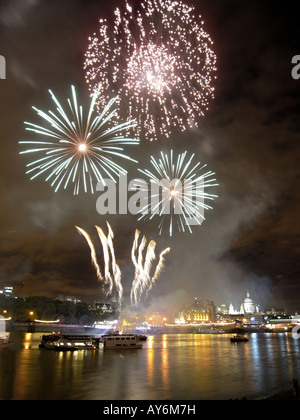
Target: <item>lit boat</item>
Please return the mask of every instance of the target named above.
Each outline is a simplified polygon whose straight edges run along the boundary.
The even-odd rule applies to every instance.
[[[64,338],[60,338],[57,342],[54,342],[54,349],[60,351],[70,351],[89,350],[94,350],[97,348],[96,344],[93,339],[89,338],[71,337],[62,337]]]
[[[69,336],[57,334],[54,334],[49,336],[43,336],[43,339],[40,348],[44,348],[49,349],[61,351],[68,351],[89,350],[93,350],[99,347],[99,339],[88,336]]]
[[[145,335],[125,333],[121,333],[118,331],[116,331],[110,334],[106,334],[101,337],[114,336],[121,337],[132,336],[136,336],[139,341],[147,341],[148,337]]]
[[[42,348],[49,349],[54,349],[54,343],[58,341],[61,338],[60,333],[54,333],[49,335],[44,335],[43,334],[41,343],[39,346],[40,349],[44,349]]]
[[[230,339],[232,343],[241,342],[248,342],[249,340],[246,336],[240,335],[238,334],[234,336]]]
[[[137,335],[133,334],[110,334],[112,335],[107,334],[107,335],[102,336],[99,344],[99,348],[110,350],[123,349],[121,350],[128,349],[140,349],[144,346],[141,344],[139,339]]]
[[[75,343],[72,343],[68,341],[65,342],[60,340],[59,342],[55,342],[53,345],[53,349],[56,351],[77,351],[79,350]]]

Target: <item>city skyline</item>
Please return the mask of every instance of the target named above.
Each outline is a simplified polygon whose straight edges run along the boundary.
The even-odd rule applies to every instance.
[[[106,305],[128,311],[131,313],[139,312],[152,313],[171,313],[175,311],[180,311],[180,309],[190,305],[196,305],[202,302],[206,302],[210,304],[214,307],[216,312],[231,315],[236,315],[262,313],[281,313],[299,314],[298,310],[290,312],[283,301],[281,306],[273,305],[272,299],[263,306],[261,305],[259,296],[253,296],[248,288],[243,297],[240,301],[233,293],[231,298],[232,299],[226,302],[223,301],[215,302],[208,297],[210,296],[185,297],[185,299],[181,301],[179,299],[171,306],[162,305],[160,306],[153,302],[149,302],[145,305],[141,304],[137,306],[127,303],[123,306],[115,299],[105,296],[94,297],[93,299],[82,302],[77,296],[63,295],[59,295],[54,297],[44,296],[22,296],[22,299],[29,299],[36,297],[58,300],[68,302],[89,304],[89,306]],[[12,286],[5,285],[0,291],[0,296],[3,295],[4,297],[18,299]]]

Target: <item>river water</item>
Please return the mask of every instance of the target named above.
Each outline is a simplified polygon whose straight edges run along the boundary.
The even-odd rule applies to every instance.
[[[0,350],[0,400],[166,400],[225,400],[238,398],[257,399],[291,388],[291,382],[294,377],[300,378],[300,340],[294,340],[290,334],[251,334],[249,343],[231,344],[228,335],[162,335],[149,337],[142,350],[130,350],[63,352],[39,349],[41,334],[10,333],[10,339],[15,343],[12,348]]]

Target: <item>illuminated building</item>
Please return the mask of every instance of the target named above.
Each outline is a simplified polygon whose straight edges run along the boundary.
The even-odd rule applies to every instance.
[[[223,308],[218,308],[217,318],[219,322],[224,321],[235,321],[237,320],[241,322],[245,325],[260,325],[264,323],[264,315],[258,306],[250,296],[249,289],[245,298],[242,302],[239,309],[235,309],[232,303],[229,304],[228,312],[221,310]]]
[[[157,328],[165,326],[165,324],[169,322],[169,317],[165,314],[158,312],[154,312],[156,313],[151,313],[151,314],[147,316],[147,324],[152,327],[156,327]]]
[[[238,315],[239,313],[239,311],[236,311],[234,308],[233,304],[231,302],[229,306],[228,314],[233,315]]]
[[[250,295],[249,291],[247,291],[247,296],[244,301],[241,305],[241,309],[240,312],[244,314],[252,314],[261,312],[259,310],[259,309],[258,305],[256,305]]]
[[[220,305],[220,306],[216,308],[217,313],[224,314],[222,315],[227,315],[229,313],[230,307],[229,310],[227,308],[225,304],[224,304]]]
[[[286,310],[274,308],[269,308],[271,309],[267,309],[265,313],[268,316],[285,316],[287,314],[286,311]]]
[[[114,311],[113,305],[111,303],[107,303],[95,302],[94,305],[93,309],[97,311],[99,311],[100,314],[112,314]]]
[[[247,291],[247,295],[243,302],[241,303],[239,311],[234,309],[232,302],[229,306],[229,315],[244,315],[259,314],[260,312],[259,306],[256,304],[254,302],[250,295],[249,291]]]
[[[67,296],[60,295],[54,299],[62,302],[70,302],[76,304],[81,303],[81,300],[76,298],[76,297],[71,296]]]
[[[179,315],[179,319],[177,321],[178,324],[195,324],[204,323],[215,322],[216,318],[215,307],[212,301],[203,300],[199,300],[197,298],[190,304],[184,305]]]
[[[0,294],[5,296],[6,297],[13,297],[13,287],[11,287],[5,286],[0,292]]]

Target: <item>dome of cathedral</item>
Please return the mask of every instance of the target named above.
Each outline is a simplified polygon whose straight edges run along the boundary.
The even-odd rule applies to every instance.
[[[249,290],[247,293],[247,297],[245,299],[243,305],[245,314],[246,313],[255,313],[256,311],[256,306],[254,302],[250,297]]]

